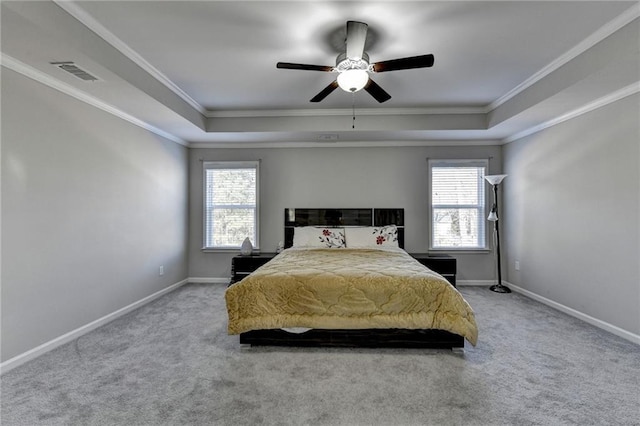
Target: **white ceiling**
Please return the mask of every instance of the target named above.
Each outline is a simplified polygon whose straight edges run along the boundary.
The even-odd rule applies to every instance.
[[[639,6],[637,1],[265,1],[26,1],[2,1],[2,64],[190,146],[209,146],[312,143],[329,134],[341,143],[501,143],[614,97],[637,91],[640,78],[638,36]],[[368,22],[370,30],[366,48],[372,62],[431,53],[436,56],[433,68],[380,73],[371,77],[393,97],[381,105],[363,90],[353,96],[338,89],[317,105],[308,100],[335,79],[335,73],[275,69],[278,61],[334,66],[336,56],[344,49],[345,23],[348,19]],[[83,82],[48,63],[69,60],[99,77],[100,82]],[[353,130],[352,106],[357,114]]]

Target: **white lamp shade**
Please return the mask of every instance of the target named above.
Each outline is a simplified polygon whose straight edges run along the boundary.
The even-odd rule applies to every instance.
[[[496,212],[492,210],[488,216],[487,219],[488,221],[492,221],[493,222],[498,221],[498,218]]]
[[[506,174],[502,174],[500,175],[489,175],[485,176],[485,178],[490,184],[495,185],[500,184],[505,177],[506,179],[507,175]]]
[[[356,92],[362,89],[368,83],[369,77],[367,71],[359,69],[350,69],[340,73],[337,78],[338,86],[343,90],[347,92]]]

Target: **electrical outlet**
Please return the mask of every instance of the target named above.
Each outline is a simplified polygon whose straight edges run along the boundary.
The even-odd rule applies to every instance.
[[[518,271],[520,270],[520,263],[517,259],[515,262],[515,270]]]
[[[164,274],[164,267],[162,264],[159,268],[159,276],[163,276]]]

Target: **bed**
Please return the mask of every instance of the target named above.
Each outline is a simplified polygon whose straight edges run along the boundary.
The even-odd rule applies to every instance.
[[[240,344],[260,345],[446,348],[452,349],[464,347],[464,339],[475,345],[477,338],[477,327],[472,309],[456,289],[440,275],[426,268],[404,251],[404,209],[285,209],[285,250],[241,281],[230,286],[225,295],[229,319],[228,334],[240,334]]]

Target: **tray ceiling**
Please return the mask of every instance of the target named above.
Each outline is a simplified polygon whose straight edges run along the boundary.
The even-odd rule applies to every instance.
[[[638,3],[619,1],[497,2],[376,1],[366,2],[344,1],[46,1],[24,2],[2,1],[2,49],[4,65],[112,109],[189,146],[312,143],[337,135],[337,143],[500,143],[610,98],[636,92],[640,73],[638,67]],[[330,73],[275,69],[278,61],[331,65],[344,47],[345,21],[352,19],[369,23],[370,31],[366,47],[372,61],[431,53],[435,54],[434,68],[397,71],[372,76],[393,98],[381,105],[363,91],[352,95],[338,89],[317,105],[308,101],[336,77]],[[100,80],[84,82],[49,63],[69,60]],[[352,116],[354,107],[356,118],[354,130]]]

